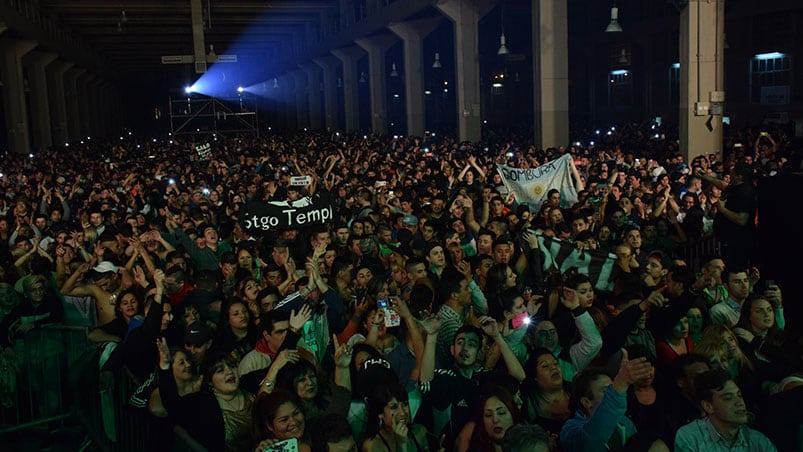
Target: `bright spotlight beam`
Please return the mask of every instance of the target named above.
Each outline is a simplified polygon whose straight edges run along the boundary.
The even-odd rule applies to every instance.
[[[238,86],[237,88],[237,92],[239,93],[243,93],[245,90],[242,86]]]
[[[191,94],[193,91],[192,87],[190,86],[185,86],[184,88],[184,92],[187,94]]]

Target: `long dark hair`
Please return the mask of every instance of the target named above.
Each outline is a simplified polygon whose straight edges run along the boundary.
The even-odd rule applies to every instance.
[[[252,410],[252,436],[257,443],[265,439],[271,438],[275,438],[274,434],[268,430],[267,425],[272,424],[280,407],[288,402],[293,404],[303,413],[302,407],[300,402],[294,393],[279,389],[277,389],[269,394],[263,394],[258,397],[254,403]],[[302,436],[306,435],[306,418],[305,421],[305,428]]]
[[[376,436],[382,427],[378,421],[378,419],[382,414],[387,404],[394,398],[401,403],[402,402],[407,403],[408,399],[408,394],[401,384],[395,381],[392,381],[376,386],[367,399],[366,409],[367,413],[366,429],[365,438],[372,438]]]
[[[316,378],[318,382],[318,390],[316,395],[312,402],[319,410],[324,410],[327,404],[326,397],[326,393],[327,385],[321,383],[327,380],[321,376],[318,368],[306,359],[302,358],[294,363],[289,363],[282,368],[278,373],[276,379],[276,388],[291,392],[297,396],[296,391],[296,379],[299,377],[308,373],[312,373]]]
[[[485,430],[483,419],[485,407],[485,403],[492,398],[495,397],[501,401],[507,408],[511,414],[514,424],[518,424],[521,420],[520,412],[511,393],[504,387],[497,385],[489,385],[484,387],[479,399],[474,408],[473,418],[475,425],[468,450],[477,451],[495,451],[494,442],[489,436]]]

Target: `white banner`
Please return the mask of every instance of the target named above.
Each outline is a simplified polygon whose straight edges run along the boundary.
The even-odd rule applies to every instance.
[[[572,180],[570,164],[571,154],[565,154],[559,158],[534,168],[523,169],[497,164],[497,168],[502,177],[503,182],[509,192],[515,194],[518,204],[527,203],[531,211],[538,211],[546,199],[547,193],[554,188],[560,191],[561,197],[561,207],[569,207],[577,202],[577,193]]]

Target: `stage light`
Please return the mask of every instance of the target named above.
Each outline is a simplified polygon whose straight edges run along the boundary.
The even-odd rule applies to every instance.
[[[184,91],[187,94],[191,94],[193,92],[193,88],[190,86],[185,86]]]
[[[244,92],[244,88],[242,86],[238,86],[237,88],[237,92],[239,93],[243,93]]]

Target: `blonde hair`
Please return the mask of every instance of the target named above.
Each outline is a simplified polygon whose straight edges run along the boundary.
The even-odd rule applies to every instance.
[[[753,370],[753,365],[738,345],[738,339],[731,329],[724,325],[718,324],[714,324],[706,328],[703,333],[699,344],[696,345],[694,351],[704,356],[710,360],[716,358],[727,355],[723,342],[723,335],[729,334],[737,344],[735,355],[729,362],[729,366],[737,373],[740,368],[746,366]]]
[[[84,237],[89,247],[93,246],[98,239],[98,235],[97,231],[94,227],[90,226],[91,227],[84,228],[83,233],[84,231]]]

